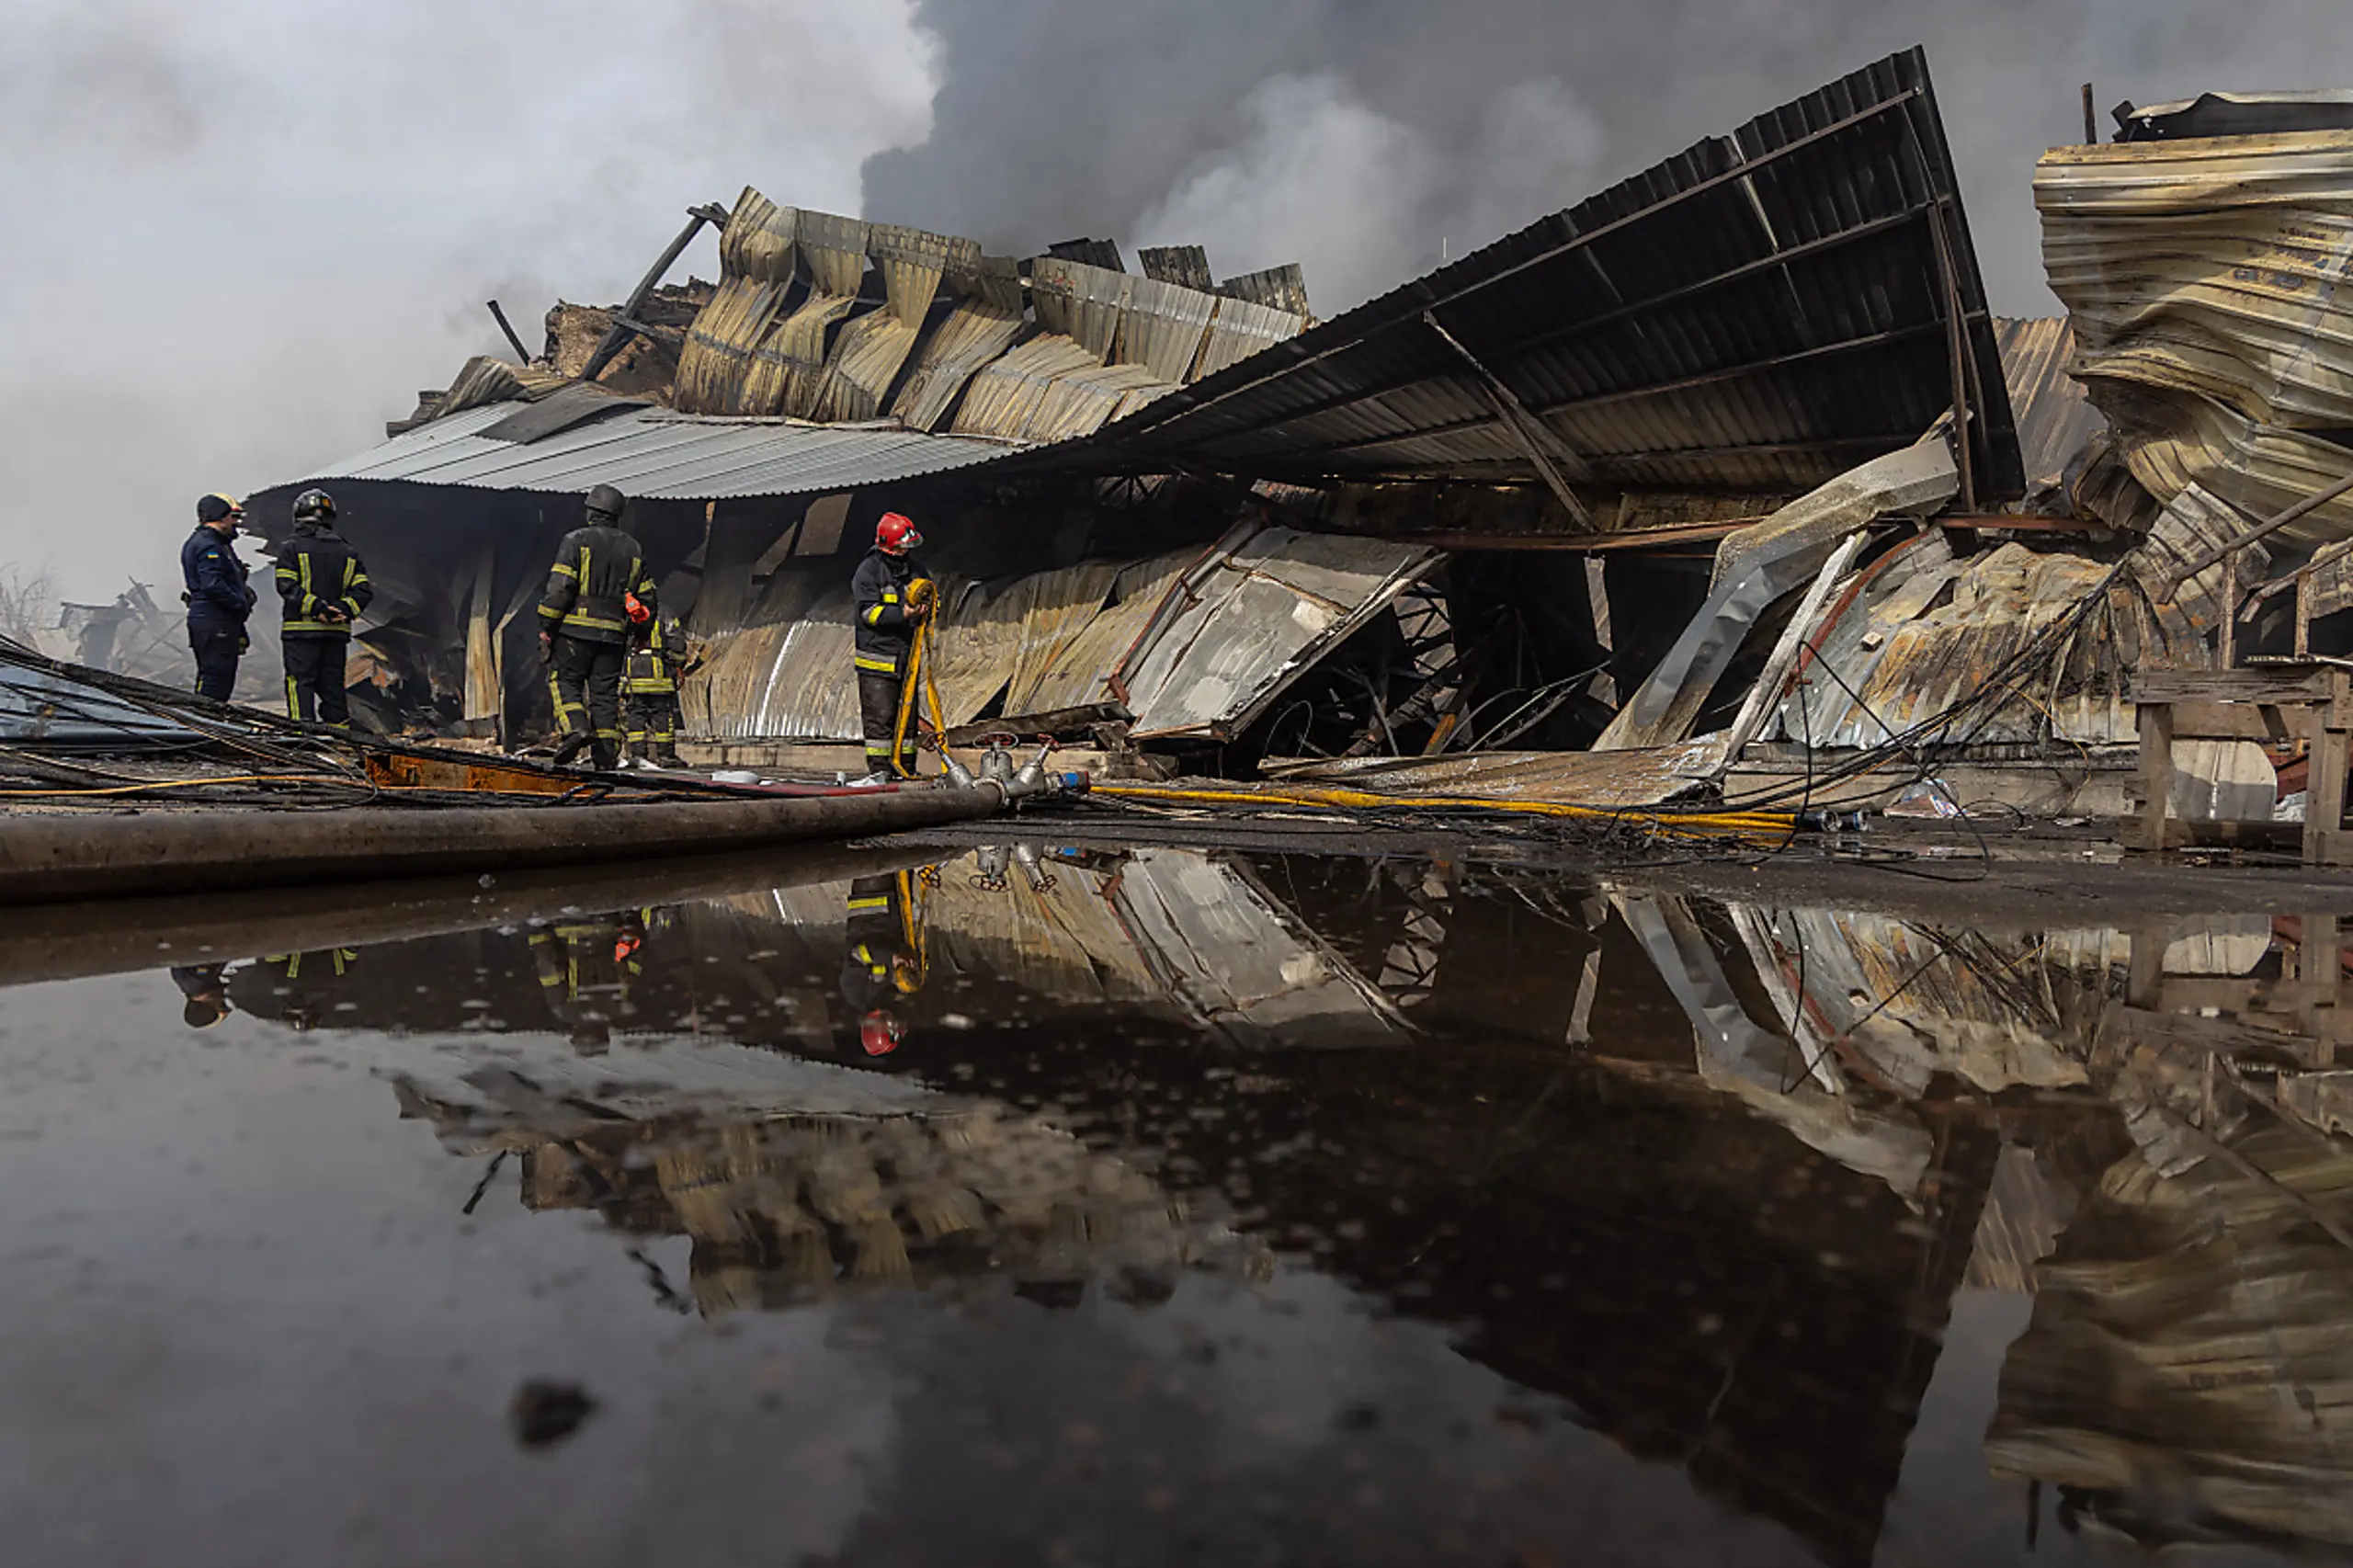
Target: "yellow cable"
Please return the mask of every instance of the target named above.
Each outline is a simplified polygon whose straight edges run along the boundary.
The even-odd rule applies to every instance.
[[[1712,835],[1759,835],[1793,833],[1797,822],[1793,814],[1755,812],[1668,812],[1594,807],[1558,802],[1501,800],[1461,796],[1393,796],[1353,790],[1286,788],[1261,791],[1185,789],[1141,785],[1095,784],[1089,792],[1117,798],[1213,803],[1293,805],[1334,809],[1382,809],[1492,810],[1573,820],[1631,820],[1663,830],[1698,836]]]

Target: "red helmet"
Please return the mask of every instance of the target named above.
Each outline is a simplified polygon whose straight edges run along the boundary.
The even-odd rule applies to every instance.
[[[866,1053],[870,1056],[886,1056],[897,1049],[905,1033],[904,1026],[889,1011],[878,1009],[866,1015],[861,1022],[861,1043]]]
[[[911,519],[899,513],[886,513],[879,520],[876,530],[875,545],[888,553],[900,554],[922,545],[923,537]]]

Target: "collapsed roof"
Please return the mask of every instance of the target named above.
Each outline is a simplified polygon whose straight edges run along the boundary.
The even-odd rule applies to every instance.
[[[1322,325],[1309,327],[1297,268],[1277,268],[1202,289],[1209,267],[1193,246],[1147,252],[1144,277],[1120,271],[1115,244],[1069,241],[1025,262],[984,256],[973,241],[776,205],[747,187],[726,221],[720,286],[682,338],[666,414],[615,401],[543,370],[478,360],[416,428],[310,479],[359,477],[557,492],[619,478],[589,463],[650,461],[640,483],[670,498],[817,494],[963,467],[994,455],[1107,475],[1193,470],[1281,481],[1396,477],[1574,486],[1800,492],[1910,441],[1956,403],[1971,411],[1969,475],[1979,500],[2015,498],[2025,484],[1998,350],[1923,53],[1915,48],[1847,77]],[[483,447],[441,453],[446,418],[497,398],[572,400],[557,416],[463,434],[581,461],[497,460]],[[902,438],[860,449],[851,474],[812,459],[812,426],[880,423]],[[695,446],[714,426],[726,455],[710,471],[664,469],[661,452]],[[610,421],[612,446],[574,434]]]

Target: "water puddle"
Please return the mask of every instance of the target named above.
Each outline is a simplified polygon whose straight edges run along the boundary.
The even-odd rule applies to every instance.
[[[2353,1071],[2336,1066],[2346,950],[2334,918],[2266,915],[2064,929],[1960,929],[1911,912],[1780,908],[1437,860],[1005,846],[925,860],[890,854],[688,870],[622,885],[547,880],[88,913],[0,958],[0,1501],[21,1562],[2115,1562],[2180,1549],[2202,1563],[2297,1560],[2353,1542]]]

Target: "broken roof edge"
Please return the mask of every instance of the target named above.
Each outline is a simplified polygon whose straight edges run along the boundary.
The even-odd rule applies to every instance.
[[[449,415],[267,491],[339,482],[401,483],[492,491],[579,494],[597,483],[612,483],[633,497],[654,500],[697,500],[826,494],[1002,464],[1086,443],[1085,439],[1040,447],[992,437],[929,434],[883,420],[835,425],[778,417],[695,415],[656,407],[629,407],[529,442],[502,441],[486,433],[516,412],[511,404],[493,403]]]
[[[1165,428],[1361,348],[1375,336],[1456,305],[1728,182],[1747,179],[1776,160],[1893,114],[1904,117],[1930,199],[1911,203],[1911,212],[1937,215],[1968,342],[1975,474],[1988,501],[2016,500],[2026,489],[2015,421],[2002,378],[1990,307],[1925,50],[1916,44],[1849,72],[1802,97],[1756,114],[1730,131],[1709,137],[1566,208],[1546,214],[1451,263],[1424,274],[1103,426],[1106,440],[1166,443]],[[1268,462],[1253,477],[1299,478],[1304,473]],[[1898,450],[1906,442],[1889,437],[1880,450]],[[1639,302],[1645,310],[1675,297]],[[1426,472],[1392,477],[1440,477]]]

